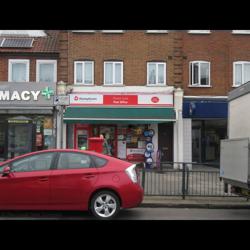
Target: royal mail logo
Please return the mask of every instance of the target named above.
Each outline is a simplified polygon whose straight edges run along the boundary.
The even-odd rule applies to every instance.
[[[158,103],[160,99],[157,97],[155,96],[151,98],[151,101],[154,103]]]

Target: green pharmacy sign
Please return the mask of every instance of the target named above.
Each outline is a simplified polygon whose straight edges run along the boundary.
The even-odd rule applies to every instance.
[[[54,90],[48,87],[44,88],[42,91],[42,95],[45,96],[48,101],[51,97],[52,96],[54,95]]]

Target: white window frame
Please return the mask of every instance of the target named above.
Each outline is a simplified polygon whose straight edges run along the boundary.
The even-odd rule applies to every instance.
[[[124,30],[102,30],[103,33],[124,33]]]
[[[72,30],[73,33],[92,33],[96,32],[96,30]]]
[[[85,60],[83,61],[74,61],[74,84],[77,85],[83,85],[90,86],[94,85],[94,61],[90,60]],[[92,83],[86,83],[84,82],[85,78],[84,72],[85,70],[85,63],[92,63]],[[76,71],[77,67],[75,66],[79,63],[82,64],[82,82],[78,82],[76,81],[77,76]]]
[[[123,85],[123,61],[104,61],[104,76],[103,85],[108,86],[119,86]],[[108,63],[112,63],[113,65],[112,64],[113,70],[113,83],[109,84],[111,83],[107,83],[105,82],[106,76],[106,64]],[[114,82],[115,78],[115,64],[117,64],[117,63],[121,64],[121,83],[116,83]]]
[[[146,30],[146,33],[153,33],[151,34],[164,33],[162,34],[167,33],[168,33],[168,30]]]
[[[232,34],[244,34],[249,35],[250,34],[250,30],[232,30]]]
[[[53,76],[54,78],[54,82],[57,82],[57,60],[36,60],[36,82],[41,82],[39,81],[40,75],[40,69],[39,67],[40,65],[45,63],[46,64],[53,64],[54,66],[54,72]]]
[[[25,63],[26,65],[26,81],[24,82],[29,82],[29,78],[30,64],[30,60],[26,59],[9,59],[8,62],[8,81],[11,82],[15,82],[12,79],[12,65],[15,63]]]
[[[46,37],[47,35],[45,31],[43,30],[0,30],[0,35],[3,36],[20,36],[37,37]]]
[[[243,65],[248,64],[250,64],[250,61],[236,61],[234,62],[233,63],[233,87],[237,87],[240,86],[245,83],[244,74],[244,68],[245,66]],[[241,73],[242,75],[242,83],[240,84],[236,84],[235,77],[236,79],[236,65],[238,64],[242,65]]]
[[[166,67],[166,62],[147,62],[147,86],[163,86],[167,85],[166,80],[166,74],[167,76]],[[150,84],[149,81],[149,65],[152,64],[156,64],[156,83],[154,84]],[[164,66],[164,83],[159,83],[158,80],[158,66],[159,64],[163,64]]]
[[[211,63],[208,61],[190,61],[189,64],[189,87],[211,87]],[[201,85],[200,80],[200,64],[202,63],[208,63],[209,67],[209,78],[208,85]],[[195,84],[193,82],[194,73],[193,66],[196,62],[197,63],[199,64],[198,78],[198,82],[199,83]],[[192,70],[192,74],[190,74],[190,70]]]
[[[212,32],[209,30],[188,30],[188,33],[191,34],[209,34]]]

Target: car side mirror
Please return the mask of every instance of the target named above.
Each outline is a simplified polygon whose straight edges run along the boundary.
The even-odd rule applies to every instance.
[[[11,170],[9,166],[8,166],[4,167],[4,168],[2,172],[2,176],[4,177],[5,176],[9,176],[11,172]]]

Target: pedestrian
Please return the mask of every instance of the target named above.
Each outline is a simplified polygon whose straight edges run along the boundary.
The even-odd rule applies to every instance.
[[[100,133],[100,138],[104,139],[103,140],[103,152],[102,153],[107,155],[111,155],[111,152],[110,152],[108,143],[106,137],[105,139],[105,135],[103,132],[101,135]]]

